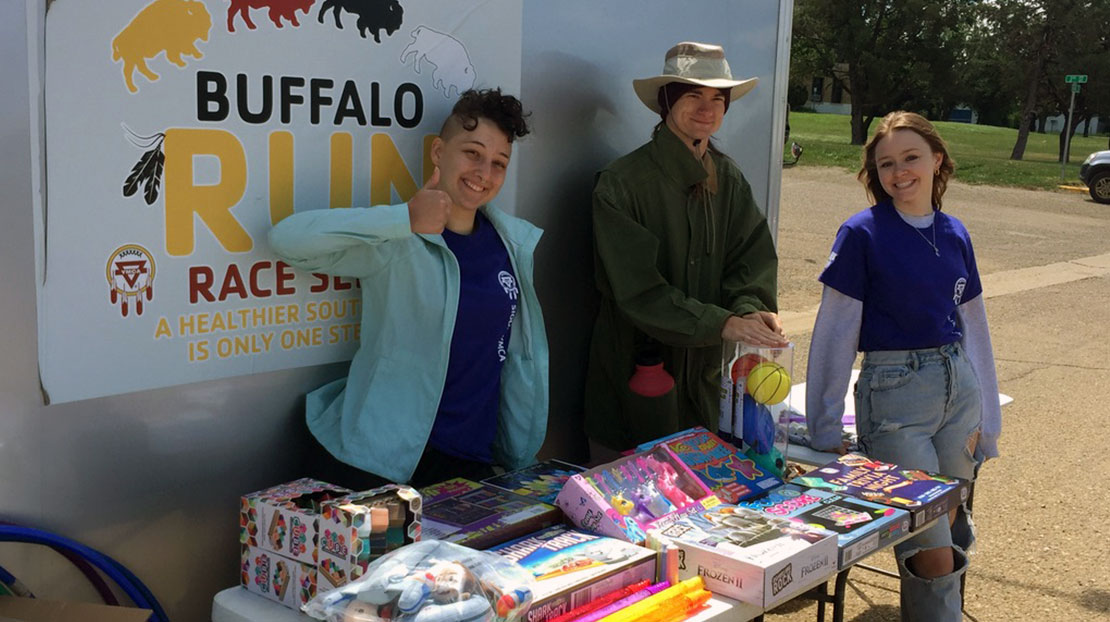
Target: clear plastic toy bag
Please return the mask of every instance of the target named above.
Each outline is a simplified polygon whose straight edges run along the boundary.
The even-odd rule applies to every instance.
[[[362,577],[342,587],[319,595],[304,606],[305,613],[314,618],[331,622],[514,622],[526,610],[532,599],[532,576],[521,567],[494,553],[479,551],[445,541],[427,540],[406,545],[374,561]]]

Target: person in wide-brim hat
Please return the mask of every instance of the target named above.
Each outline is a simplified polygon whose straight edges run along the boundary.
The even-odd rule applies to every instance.
[[[720,89],[729,89],[729,102],[734,101],[750,92],[758,82],[758,78],[734,79],[721,46],[694,42],[682,42],[672,47],[666,54],[662,74],[653,77],[633,80],[633,86],[637,95],[646,106],[659,114],[662,108],[658,100],[659,88],[673,82]]]
[[[600,300],[591,340],[584,400],[584,425],[594,463],[614,460],[621,450],[695,426],[719,431],[722,341],[741,341],[758,347],[783,347],[787,344],[777,314],[777,257],[771,232],[738,165],[711,143],[731,103],[753,90],[756,78],[734,79],[721,46],[683,41],[666,52],[662,75],[632,81],[639,100],[660,116],[647,143],[607,165],[595,178],[592,209],[596,282]]]

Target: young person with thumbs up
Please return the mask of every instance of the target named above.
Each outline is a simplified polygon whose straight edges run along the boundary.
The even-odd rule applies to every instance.
[[[529,133],[520,101],[495,89],[463,92],[431,147],[432,175],[407,203],[392,206],[306,211],[283,219],[270,233],[271,248],[289,264],[306,271],[360,278],[362,297],[360,345],[347,376],[307,394],[306,419],[309,430],[326,452],[319,452],[309,475],[360,490],[388,481],[425,485],[458,476],[479,480],[492,474],[495,463],[511,470],[531,464],[545,437],[548,407],[548,348],[541,311],[532,281],[533,252],[542,231],[489,205],[504,183],[514,140]]]

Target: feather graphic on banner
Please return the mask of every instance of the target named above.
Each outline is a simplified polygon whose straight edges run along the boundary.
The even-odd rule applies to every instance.
[[[129,197],[135,194],[141,185],[143,190],[143,198],[148,205],[152,205],[157,199],[164,166],[165,157],[162,150],[165,134],[161,133],[148,137],[137,136],[128,127],[123,128],[129,133],[128,140],[138,147],[147,150],[133,167],[123,184],[122,190],[124,197]],[[136,139],[145,142],[140,144]]]

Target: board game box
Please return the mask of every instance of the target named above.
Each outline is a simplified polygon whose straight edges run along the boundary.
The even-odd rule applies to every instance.
[[[757,509],[776,517],[789,519],[832,532],[838,535],[838,569],[843,569],[870,553],[889,544],[910,531],[910,517],[907,511],[823,490],[788,484],[773,490],[763,496],[740,502],[741,506]]]
[[[554,506],[492,486],[460,478],[456,478],[420,489],[423,498],[422,539],[434,539],[445,540],[477,549],[483,549],[536,531],[561,522],[561,512]]]
[[[777,475],[761,467],[730,444],[703,427],[698,426],[639,446],[636,451],[645,451],[659,445],[663,445],[701,479],[722,502],[734,504],[741,500],[758,495],[783,483]]]
[[[837,539],[835,534],[749,508],[731,505],[719,505],[706,511],[685,516],[667,527],[649,531],[648,542],[655,549],[674,543],[679,549],[679,578],[683,580],[696,576],[703,578],[707,590],[766,609],[782,603],[834,574],[837,569]]]
[[[583,472],[586,468],[554,459],[550,459],[525,468],[484,479],[481,483],[486,484],[510,491],[520,495],[534,498],[545,503],[554,504],[556,498],[565,483],[572,475]]]
[[[656,552],[618,539],[586,533],[564,526],[554,526],[539,532],[494,547],[490,550],[522,566],[534,575],[533,602],[522,618],[523,622],[545,622],[570,611],[601,596],[643,580],[653,581],[656,573]]]
[[[895,464],[872,460],[860,454],[850,453],[791,481],[807,487],[826,490],[901,509],[907,510],[911,516],[911,531],[916,531],[965,501],[969,493],[969,481],[914,469],[905,469]]]

